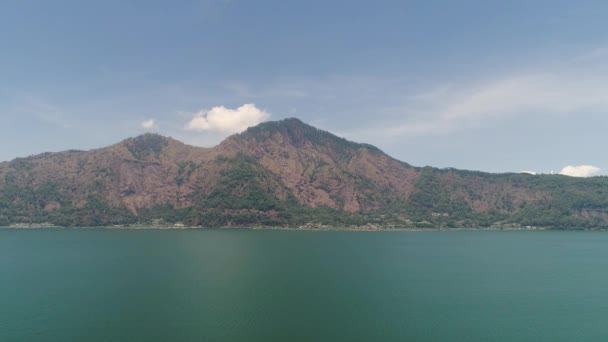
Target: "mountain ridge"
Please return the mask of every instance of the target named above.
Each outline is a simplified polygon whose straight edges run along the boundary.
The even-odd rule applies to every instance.
[[[49,222],[64,226],[85,225],[140,224],[153,221],[178,222],[194,226],[295,226],[312,223],[340,226],[372,224],[389,227],[505,227],[534,226],[554,228],[580,227],[603,228],[608,226],[608,180],[604,177],[581,179],[560,176],[507,173],[497,174],[448,168],[415,167],[391,157],[373,145],[350,141],[306,124],[295,117],[278,121],[265,122],[233,135],[211,148],[196,147],[155,133],[147,133],[109,146],[88,151],[69,151],[45,153],[0,163],[0,224]]]

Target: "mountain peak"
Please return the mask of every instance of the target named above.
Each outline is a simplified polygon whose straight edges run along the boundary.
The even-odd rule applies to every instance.
[[[278,132],[286,133],[307,130],[319,130],[312,126],[305,123],[297,118],[287,118],[282,120],[274,121],[269,121],[261,123],[255,126],[249,128],[241,134],[246,135],[258,135],[264,132],[269,132],[273,133]]]
[[[184,145],[184,144],[172,138],[155,133],[146,133],[135,137],[124,140],[119,144],[127,148],[134,158],[142,160],[152,156],[158,158],[162,152],[172,145]]]
[[[276,133],[281,135],[296,146],[301,146],[307,143],[311,143],[315,145],[321,145],[345,148],[360,148],[364,147],[373,150],[380,151],[377,147],[367,144],[357,143],[338,136],[330,132],[315,127],[305,123],[299,119],[293,117],[275,121],[264,122],[256,126],[249,128],[245,131],[235,136],[240,139],[254,138],[257,143],[272,138]]]

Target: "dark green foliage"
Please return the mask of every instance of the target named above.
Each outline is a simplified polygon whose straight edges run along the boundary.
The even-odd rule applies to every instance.
[[[196,163],[192,162],[193,161],[187,162],[184,161],[182,162],[177,163],[178,167],[178,173],[176,177],[175,176],[175,181],[178,186],[180,186],[187,180],[191,177],[192,173],[196,170],[197,166]]]
[[[84,225],[93,226],[115,224],[136,221],[134,215],[124,208],[116,208],[109,205],[104,199],[99,196],[90,195],[87,199],[87,204],[81,208],[74,208],[71,203],[66,202],[66,197],[61,191],[58,185],[52,182],[47,182],[37,187],[27,186],[18,186],[13,183],[6,183],[0,190],[0,221],[5,224],[14,223],[42,223],[47,222],[62,226]],[[46,210],[45,206],[49,203],[54,203],[60,207],[54,210]]]
[[[7,186],[14,185],[16,177],[14,173],[13,172],[9,172],[5,174],[4,181]]]
[[[228,168],[222,172],[222,178],[213,191],[204,200],[202,204],[205,208],[239,209],[250,209],[263,211],[274,210],[282,208],[281,202],[269,191],[272,176],[262,168],[258,166],[256,160],[248,156],[240,155],[234,158],[222,162],[229,164]]]
[[[141,136],[127,140],[126,143],[127,148],[135,159],[143,160],[147,158],[152,155],[158,158],[162,150],[167,144],[166,138],[156,134],[146,134]]]
[[[546,227],[559,229],[608,228],[608,177],[577,178],[560,175],[533,175],[521,173],[492,174],[481,172],[450,169],[433,169],[434,173],[445,174],[452,173],[464,178],[474,178],[481,182],[499,184],[508,184],[512,186],[537,192],[544,195],[540,198],[525,200],[516,206],[512,197],[507,194],[498,194],[498,201],[492,204],[493,209],[487,213],[470,216],[469,220],[481,226],[488,226],[498,222],[504,222],[529,226]]]
[[[26,159],[20,158],[16,159],[11,162],[11,165],[15,170],[20,171],[30,170],[32,169],[32,165],[30,161]]]
[[[112,206],[102,198],[97,196],[88,196],[86,205],[81,208],[75,208],[69,205],[58,210],[48,214],[48,222],[61,226],[104,226],[118,224],[128,224],[137,222],[137,218],[125,208]],[[43,220],[42,222],[47,222]]]
[[[416,221],[423,220],[431,220],[435,213],[435,217],[447,215],[452,220],[470,218],[472,212],[470,206],[463,200],[455,200],[450,197],[451,194],[444,187],[441,179],[435,169],[428,167],[424,167],[416,184],[416,192],[413,193],[408,204],[409,213]]]
[[[381,221],[385,223],[404,224],[404,218],[407,218],[406,226],[424,227],[461,227],[468,228],[498,226],[522,227],[530,226],[560,229],[608,229],[608,177],[578,178],[556,175],[497,174],[451,169],[439,169],[426,167],[421,169],[421,175],[417,181],[416,190],[407,202],[397,201],[390,203],[374,214],[384,217]],[[470,184],[474,185],[495,184],[508,185],[535,193],[535,197],[517,202],[511,193],[492,193],[489,211],[477,213],[459,196],[454,196],[455,191],[467,195],[472,200],[481,200],[479,188],[471,188]]]

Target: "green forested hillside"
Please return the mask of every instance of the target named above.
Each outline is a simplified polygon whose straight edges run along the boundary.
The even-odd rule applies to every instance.
[[[559,229],[608,228],[608,177],[578,178],[556,175],[496,174],[452,169],[418,168],[392,158],[373,146],[351,142],[293,119],[281,121],[264,123],[227,139],[215,148],[207,149],[185,145],[173,139],[151,134],[133,138],[103,149],[43,154],[0,164],[0,225],[47,222],[63,226],[81,226],[167,224],[180,223],[191,226],[283,226],[287,227],[328,225],[333,227],[366,226],[373,228],[424,227],[537,227]]]

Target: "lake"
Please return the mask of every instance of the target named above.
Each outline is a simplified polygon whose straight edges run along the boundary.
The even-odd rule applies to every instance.
[[[429,232],[342,232],[243,230],[201,230],[3,229],[0,233],[0,341],[599,341],[608,336],[608,232],[433,231]]]

